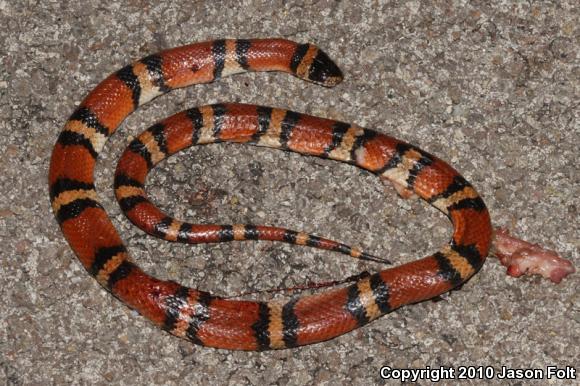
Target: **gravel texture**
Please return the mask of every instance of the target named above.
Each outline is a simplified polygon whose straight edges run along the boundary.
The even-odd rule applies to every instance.
[[[109,295],[85,272],[66,243],[50,210],[46,180],[50,152],[62,124],[87,92],[112,71],[131,61],[164,48],[223,37],[281,37],[317,44],[339,63],[347,79],[335,89],[325,89],[279,73],[245,74],[175,92],[154,101],[129,117],[105,149],[97,173],[97,188],[136,260],[149,272],[222,295],[336,279],[379,267],[316,250],[268,242],[192,246],[174,245],[145,236],[123,217],[113,198],[112,179],[115,164],[128,139],[157,120],[187,107],[223,101],[264,104],[356,123],[388,133],[411,142],[453,164],[482,192],[496,225],[505,226],[523,238],[552,247],[579,265],[579,77],[579,9],[576,1],[528,2],[403,1],[264,1],[180,2],[131,0],[126,2],[0,1],[0,129],[0,235],[3,245],[0,262],[0,379],[9,385],[48,384],[192,384],[209,385],[400,384],[378,377],[381,366],[404,368],[483,366],[544,369],[548,366],[580,366],[580,274],[572,275],[558,286],[538,277],[511,279],[493,258],[475,278],[443,299],[406,307],[336,340],[297,349],[263,353],[231,352],[195,346],[162,332]],[[451,228],[446,218],[420,201],[403,201],[372,176],[348,165],[272,150],[237,145],[212,145],[188,150],[164,163],[152,173],[147,189],[159,206],[179,217],[202,222],[248,222],[287,226],[357,245],[399,263],[430,253],[447,240]],[[507,384],[525,384],[525,380],[510,380]]]

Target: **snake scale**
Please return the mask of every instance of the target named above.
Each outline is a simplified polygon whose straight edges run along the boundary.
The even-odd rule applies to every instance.
[[[208,41],[171,49],[143,58],[113,73],[93,89],[68,119],[55,144],[50,164],[49,183],[51,206],[66,239],[84,267],[104,287],[124,303],[170,333],[203,346],[240,350],[282,349],[325,341],[360,327],[402,306],[435,297],[463,283],[482,267],[490,248],[492,230],[488,210],[475,189],[455,170],[445,162],[417,147],[372,130],[355,125],[270,107],[239,104],[219,104],[194,108],[177,114],[149,128],[131,143],[119,163],[115,178],[115,191],[124,212],[147,231],[169,240],[188,242],[216,242],[253,239],[276,240],[334,250],[361,258],[362,252],[339,243],[298,232],[283,229],[248,225],[194,225],[178,221],[164,214],[148,201],[143,187],[148,171],[167,156],[192,145],[229,141],[263,146],[336,160],[355,165],[393,183],[401,192],[414,193],[449,217],[453,225],[453,233],[449,243],[430,256],[363,277],[351,285],[284,301],[264,302],[228,299],[153,277],[142,270],[132,260],[119,234],[99,201],[94,185],[94,166],[104,145],[126,117],[144,103],[173,89],[216,80],[224,76],[247,71],[281,71],[329,88],[342,81],[342,73],[331,59],[316,46],[278,39]]]

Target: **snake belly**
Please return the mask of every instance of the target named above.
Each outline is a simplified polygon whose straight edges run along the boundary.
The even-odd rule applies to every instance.
[[[360,327],[401,306],[435,297],[463,283],[481,268],[489,251],[492,231],[488,210],[474,188],[448,164],[419,148],[374,131],[349,124],[279,109],[237,104],[222,104],[195,108],[171,117],[145,132],[120,165],[115,182],[117,196],[121,192],[125,199],[134,197],[132,210],[147,203],[143,189],[145,178],[151,167],[165,157],[190,145],[226,141],[250,143],[352,163],[414,193],[447,215],[453,224],[453,234],[449,243],[430,256],[369,275],[346,287],[283,301],[265,302],[225,299],[197,289],[188,288],[173,281],[156,279],[133,263],[120,236],[99,201],[94,184],[94,165],[105,143],[125,118],[139,106],[168,91],[193,84],[211,82],[223,76],[248,71],[281,71],[330,88],[342,80],[342,73],[323,51],[311,44],[302,44],[280,39],[209,41],[171,49],[144,58],[113,73],[92,90],[67,121],[53,149],[49,173],[49,186],[52,209],[65,237],[82,264],[99,283],[128,306],[169,332],[203,346],[240,350],[260,350],[289,348],[328,340]],[[234,228],[215,232],[216,237],[245,239],[254,236],[253,229]],[[180,237],[181,228],[161,217],[152,219],[152,226]]]

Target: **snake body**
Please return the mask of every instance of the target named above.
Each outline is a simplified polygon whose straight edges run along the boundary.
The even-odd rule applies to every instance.
[[[421,149],[378,132],[350,124],[279,109],[241,104],[220,104],[195,108],[175,115],[150,128],[133,141],[119,163],[115,179],[115,191],[126,214],[135,216],[147,231],[168,239],[193,242],[213,242],[250,239],[272,239],[338,250],[353,255],[358,253],[303,234],[249,226],[192,225],[167,217],[147,200],[143,187],[148,171],[162,159],[191,145],[228,141],[259,145],[342,161],[358,166],[390,181],[405,191],[414,193],[447,215],[453,223],[453,234],[449,243],[428,257],[369,275],[348,286],[312,295],[296,297],[284,302],[265,302],[225,299],[197,289],[188,288],[173,281],[160,280],[141,270],[131,259],[121,238],[98,199],[94,183],[94,166],[103,146],[127,115],[146,102],[173,89],[199,83],[208,83],[227,75],[248,71],[280,71],[293,74],[302,79],[330,87],[342,81],[341,71],[317,46],[278,39],[257,40],[217,40],[170,49],[144,58],[112,74],[94,88],[67,121],[53,149],[49,174],[49,186],[52,209],[65,237],[82,264],[99,283],[124,303],[167,331],[200,345],[226,349],[249,350],[282,349],[324,341],[358,328],[401,306],[435,297],[461,284],[481,268],[489,251],[492,232],[489,214],[482,199],[471,185],[448,164]]]

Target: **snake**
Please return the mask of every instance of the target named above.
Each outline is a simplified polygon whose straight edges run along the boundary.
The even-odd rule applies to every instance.
[[[133,261],[126,246],[100,201],[95,186],[94,171],[97,160],[106,142],[128,115],[147,102],[174,89],[201,83],[209,83],[232,74],[254,71],[275,71],[289,73],[303,80],[327,87],[334,87],[343,80],[342,72],[326,53],[313,44],[272,38],[268,39],[220,39],[172,48],[147,56],[114,72],[92,89],[64,124],[52,151],[48,179],[51,207],[66,240],[84,268],[112,295],[156,325],[172,334],[202,346],[222,349],[256,351],[291,348],[329,340],[358,328],[400,307],[436,297],[459,286],[480,270],[489,252],[492,235],[490,216],[482,198],[468,181],[446,162],[415,146],[382,133],[356,125],[277,108],[233,103],[221,103],[189,109],[157,123],[132,140],[120,160],[115,174],[114,189],[123,210],[132,221],[141,225],[147,232],[169,240],[194,243],[265,239],[338,251],[356,257],[373,258],[356,249],[314,236],[281,228],[246,225],[194,225],[174,219],[155,207],[146,197],[144,183],[151,168],[167,157],[190,146],[222,142],[233,142],[261,146],[339,161],[354,165],[392,183],[399,192],[416,195],[446,215],[453,225],[453,233],[448,243],[426,257],[359,277],[350,284],[280,300],[259,301],[227,298],[149,275]]]

